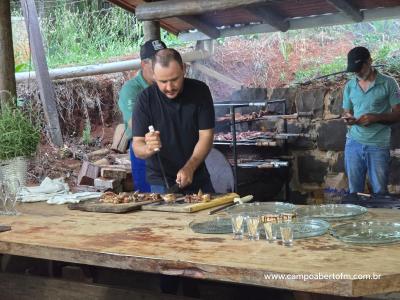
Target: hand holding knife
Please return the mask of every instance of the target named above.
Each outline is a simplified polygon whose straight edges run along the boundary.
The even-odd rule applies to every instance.
[[[154,150],[156,153],[156,155],[158,162],[162,177],[163,177],[164,184],[166,189],[168,190],[170,189],[170,185],[169,185],[165,171],[163,164],[161,160],[160,153],[159,154],[160,149],[158,148],[154,148]],[[155,133],[154,126],[152,125],[148,126],[150,134],[151,133]]]

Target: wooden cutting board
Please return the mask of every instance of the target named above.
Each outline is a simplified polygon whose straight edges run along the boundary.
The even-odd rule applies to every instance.
[[[132,211],[139,210],[142,205],[151,204],[160,201],[154,201],[154,200],[138,202],[124,203],[117,204],[109,203],[105,203],[101,202],[97,199],[92,201],[86,201],[81,203],[77,203],[69,204],[67,208],[74,210],[78,210],[90,212],[111,213],[124,213]]]
[[[182,203],[166,204],[162,202],[145,205],[142,206],[142,210],[150,210],[161,211],[172,212],[191,213],[222,205],[232,202],[234,198],[239,197],[239,195],[235,193],[228,193],[230,194],[215,195],[211,197],[211,201],[207,202],[195,203]]]

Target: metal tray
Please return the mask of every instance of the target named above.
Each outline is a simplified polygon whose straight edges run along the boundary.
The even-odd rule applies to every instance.
[[[372,245],[397,243],[400,242],[400,223],[383,221],[361,221],[355,222],[342,224],[336,226],[331,229],[331,235],[340,240],[347,243],[360,244]]]
[[[334,220],[349,219],[363,214],[367,212],[366,208],[361,206],[350,204],[326,204],[324,205],[308,205],[297,209],[296,212],[299,217],[303,217],[318,218],[326,220]]]
[[[234,214],[241,213],[245,214],[264,213],[292,213],[296,210],[296,206],[294,204],[281,202],[252,202],[254,203],[249,203],[234,205],[222,211],[229,214]]]

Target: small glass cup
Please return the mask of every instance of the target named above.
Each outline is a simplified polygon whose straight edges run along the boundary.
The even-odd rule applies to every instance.
[[[18,196],[20,189],[20,184],[18,180],[16,179],[12,179],[14,180],[9,180],[0,182],[0,197],[1,201],[0,214],[5,215],[18,215],[18,213],[16,209],[16,204],[18,197]]]
[[[251,240],[259,240],[259,232],[258,227],[260,223],[260,217],[257,215],[250,215],[246,216],[246,222],[248,234],[248,239]]]
[[[335,204],[326,204],[322,206],[324,215],[327,216],[333,216],[335,214],[335,210],[336,206]]]
[[[293,229],[291,225],[289,224],[284,224],[280,226],[281,237],[282,243],[285,246],[292,246],[293,244]]]
[[[244,223],[245,217],[241,214],[234,214],[232,215],[231,216],[231,220],[233,232],[233,239],[240,240],[243,238],[243,233]]]
[[[277,224],[279,219],[279,215],[275,214],[267,214],[262,216],[261,217],[261,221],[264,227],[266,238],[267,241],[272,242],[276,240],[277,236],[277,227],[273,224]]]

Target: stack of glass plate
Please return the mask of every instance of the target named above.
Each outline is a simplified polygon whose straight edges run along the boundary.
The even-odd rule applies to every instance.
[[[363,214],[367,212],[366,208],[361,206],[349,204],[326,204],[324,205],[309,205],[298,208],[296,212],[299,217],[303,217],[318,218],[326,220],[336,220],[349,219]]]
[[[232,227],[232,225],[230,217],[226,217],[214,216],[216,217],[212,217],[205,219],[192,221],[189,225],[189,226],[193,231],[197,233],[210,234],[228,234],[233,232]]]
[[[298,239],[318,236],[323,235],[328,231],[330,227],[329,223],[323,220],[317,219],[302,218],[292,223],[288,223],[291,225],[293,232],[293,238]],[[280,224],[274,224],[274,226],[278,227],[277,234],[277,238],[280,239],[281,237],[279,227],[282,223]],[[263,228],[260,232],[261,237],[266,237]]]
[[[358,222],[346,223],[333,227],[331,231],[331,235],[346,243],[361,244],[368,245],[387,244],[396,243],[400,242],[400,223],[383,221],[360,221]]]
[[[226,209],[222,211],[229,214],[242,214],[247,215],[245,214],[272,213],[278,214],[283,213],[292,213],[296,210],[296,206],[294,204],[281,202],[255,202],[253,203],[237,204]]]
[[[231,219],[228,217],[223,217],[217,216],[194,221],[189,224],[189,226],[193,231],[197,233],[210,234],[231,234],[232,230]],[[328,230],[330,226],[329,223],[323,220],[316,219],[312,219],[304,218],[305,219],[300,219],[295,222],[291,223],[293,230],[294,235],[294,239],[304,238],[318,236],[325,234]],[[264,229],[260,223],[259,228],[260,235],[265,238]],[[280,231],[278,228],[277,233],[280,239]],[[247,232],[245,223],[244,233]],[[279,227],[280,224],[273,225]]]

